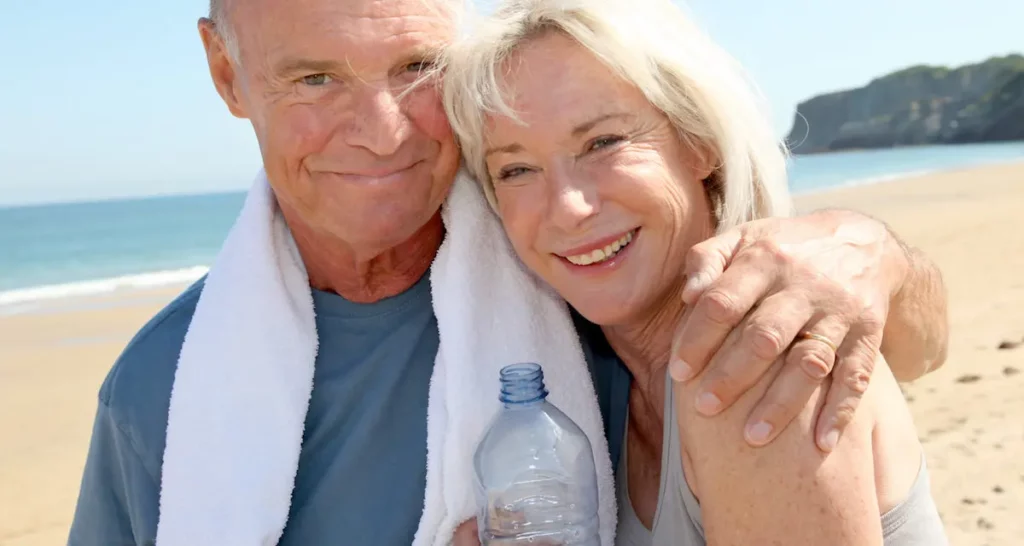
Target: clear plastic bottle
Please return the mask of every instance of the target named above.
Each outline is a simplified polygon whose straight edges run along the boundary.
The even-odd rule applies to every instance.
[[[536,363],[506,365],[500,373],[502,411],[494,418],[475,453],[474,463],[477,486],[479,536],[483,546],[510,545],[554,546],[573,545],[599,546],[598,492],[592,447],[586,435],[569,417],[548,401],[542,368]]]

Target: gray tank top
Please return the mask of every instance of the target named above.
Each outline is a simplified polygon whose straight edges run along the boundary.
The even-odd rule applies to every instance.
[[[616,475],[616,483],[618,487],[618,522],[616,546],[706,546],[700,506],[685,480],[682,462],[676,415],[674,410],[672,382],[670,377],[666,382],[664,436],[659,494],[652,530],[648,530],[638,518],[628,497],[627,466],[627,448],[624,440]],[[881,517],[885,546],[949,546],[942,522],[931,495],[927,469],[923,454],[919,474],[906,499]]]

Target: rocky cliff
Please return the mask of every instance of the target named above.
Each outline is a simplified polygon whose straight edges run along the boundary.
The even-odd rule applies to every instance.
[[[915,66],[878,78],[861,88],[817,96],[798,105],[794,123],[786,141],[796,155],[859,148],[879,148],[909,145],[1001,141],[1024,139],[1024,55],[1010,55],[952,69],[932,66]]]

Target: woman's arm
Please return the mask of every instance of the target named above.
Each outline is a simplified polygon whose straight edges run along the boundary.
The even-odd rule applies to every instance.
[[[859,411],[834,451],[827,455],[818,449],[814,440],[815,420],[829,387],[828,380],[820,386],[794,421],[769,445],[755,449],[747,444],[742,433],[747,416],[772,382],[782,363],[778,362],[737,403],[714,419],[705,418],[695,410],[692,402],[698,382],[675,385],[675,399],[687,479],[700,501],[708,546],[745,546],[751,544],[818,544],[862,546],[883,544],[873,459],[872,436],[873,411]],[[871,406],[872,395],[864,398],[867,410]]]

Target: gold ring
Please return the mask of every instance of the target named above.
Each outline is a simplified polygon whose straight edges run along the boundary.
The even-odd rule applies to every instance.
[[[825,344],[832,349],[834,353],[838,353],[838,346],[834,343],[828,338],[822,335],[807,331],[802,331],[797,337],[802,340],[815,340]]]

